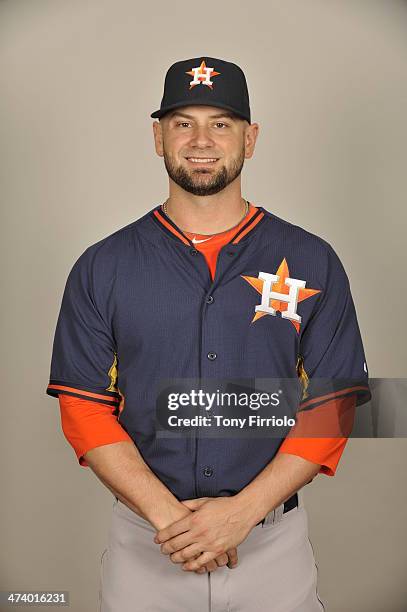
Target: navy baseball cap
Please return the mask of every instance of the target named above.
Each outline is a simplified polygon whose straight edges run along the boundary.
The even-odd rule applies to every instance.
[[[164,92],[161,103],[160,109],[151,114],[151,118],[160,118],[170,110],[189,105],[207,105],[222,108],[230,111],[251,123],[249,96],[245,75],[240,67],[234,63],[219,59],[206,56],[179,61],[171,65],[166,74],[164,86]]]

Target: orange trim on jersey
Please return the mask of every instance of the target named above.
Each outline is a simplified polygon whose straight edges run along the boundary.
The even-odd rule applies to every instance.
[[[328,401],[337,397],[353,392],[361,390],[367,390],[367,386],[355,386],[353,387],[345,388],[323,396],[319,396],[306,401],[300,403],[300,410],[312,405],[318,403],[322,401]]]
[[[320,469],[318,473],[330,476],[334,476],[341,457],[347,442],[348,438],[298,438],[296,439],[286,439],[279,448],[278,453],[285,453],[295,455],[312,462],[321,465]]]
[[[214,280],[218,255],[221,248],[228,244],[233,244],[232,239],[239,231],[243,227],[250,222],[250,218],[254,216],[259,209],[250,203],[249,204],[249,212],[240,223],[236,226],[219,234],[215,234],[209,237],[205,235],[192,232],[185,232],[185,234],[191,241],[194,237],[198,240],[203,239],[203,242],[194,243],[195,248],[201,252],[204,256],[210,271],[212,281]],[[248,228],[250,229],[256,225],[255,223]]]
[[[249,208],[248,213],[237,226],[234,227],[219,234],[214,234],[211,238],[211,242],[215,240],[222,240],[222,246],[228,243],[233,236],[243,227],[249,222],[250,218],[254,216],[259,209],[249,201]],[[185,232],[184,234],[179,231],[170,223],[166,220],[159,210],[154,210],[154,215],[165,227],[190,247],[190,243],[186,237],[204,236],[200,234],[192,232]],[[237,244],[247,233],[251,231],[264,216],[264,212],[261,212],[258,216],[236,239],[231,242],[231,244]],[[199,248],[196,244],[195,248]]]
[[[47,389],[54,389],[57,391],[65,392],[70,392],[78,394],[89,397],[89,398],[105,400],[111,402],[120,403],[121,399],[117,398],[113,395],[105,395],[87,391],[80,389],[72,387],[59,385],[55,384],[49,384]]]
[[[298,412],[296,422],[279,448],[278,453],[286,453],[299,456],[307,460],[321,465],[319,472],[334,477],[336,469],[353,427],[356,402],[356,394],[340,398],[337,398],[310,411]]]
[[[132,439],[118,422],[117,417],[112,413],[115,408],[100,403],[82,399],[77,397],[69,396],[65,394],[60,394],[59,401],[61,416],[61,420],[63,432],[67,440],[74,450],[80,465],[84,467],[89,467],[83,456],[87,451],[97,447],[122,441],[127,441],[134,444]]]
[[[200,234],[196,232],[184,232],[186,236],[192,240],[195,237],[206,241],[197,244],[203,249],[210,247],[215,244],[222,243],[222,246],[229,243],[233,244],[232,238],[238,234],[242,228],[249,224],[251,218],[258,212],[258,208],[249,202],[249,207],[247,215],[235,226],[220,233],[209,235]],[[264,213],[259,213],[259,217],[264,215]]]
[[[183,234],[179,232],[169,223],[165,220],[158,210],[154,210],[154,214],[157,218],[163,225],[180,239],[185,244],[189,246],[190,246],[190,244],[187,239],[183,236]]]
[[[232,244],[236,244],[249,232],[255,227],[264,216],[264,212],[261,212],[255,220],[232,242]]]
[[[289,437],[295,438],[300,437],[318,438],[333,437],[347,437],[351,434],[355,413],[356,399],[356,395],[354,394],[342,397],[333,399],[310,410],[297,411],[295,424],[289,432]]]

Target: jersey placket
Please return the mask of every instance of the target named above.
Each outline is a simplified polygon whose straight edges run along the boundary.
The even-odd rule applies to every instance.
[[[245,261],[251,257],[255,250],[253,243],[244,236],[242,241],[234,242],[237,236],[241,235],[242,228],[232,235],[230,241],[221,247],[218,253],[214,278],[212,280],[209,268],[204,255],[171,219],[160,211],[158,221],[165,220],[166,232],[176,248],[183,248],[181,242],[183,243],[185,256],[193,268],[194,272],[191,276],[200,286],[205,288],[203,296],[199,316],[200,329],[199,364],[199,386],[204,379],[223,379],[225,375],[224,370],[224,347],[220,346],[219,335],[219,325],[225,322],[224,313],[219,312],[216,296],[216,290],[224,285],[234,273],[237,266],[243,267]],[[194,458],[195,488],[195,497],[216,496],[217,487],[218,461],[217,445],[222,442],[218,439],[199,435],[203,428],[198,425],[190,428],[191,453]],[[264,214],[261,208],[257,214],[245,225],[256,228],[257,223],[253,224],[253,218],[258,217],[263,218]],[[199,414],[205,414],[203,409]],[[250,229],[250,235],[254,229]]]
[[[208,290],[200,316],[200,335],[201,341],[199,370],[201,379],[214,378],[223,378],[223,347],[219,345],[219,340],[216,330],[216,321],[221,319],[221,313],[217,313],[218,304],[216,297],[216,289],[227,280],[228,274],[235,263],[241,248],[240,244],[234,245],[229,243],[223,246],[218,253],[215,276]],[[215,496],[218,486],[217,480],[218,466],[217,455],[214,451],[218,440],[201,436],[200,433],[202,428],[198,426],[195,431],[195,465],[196,493],[197,497],[206,496]],[[206,263],[201,253],[201,259]]]

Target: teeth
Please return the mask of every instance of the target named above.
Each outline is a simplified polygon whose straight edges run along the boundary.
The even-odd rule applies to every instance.
[[[217,161],[217,159],[215,158],[195,158],[189,157],[191,158],[186,158],[190,161],[195,162],[199,162],[204,163]]]

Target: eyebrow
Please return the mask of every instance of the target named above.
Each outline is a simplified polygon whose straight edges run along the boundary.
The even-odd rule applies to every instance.
[[[227,112],[223,112],[221,113],[213,114],[209,116],[210,119],[227,118],[235,122],[236,118],[232,113]],[[186,113],[185,113],[178,111],[173,111],[173,112],[169,114],[169,118],[172,118],[177,116],[186,118],[191,119],[195,119],[195,117]]]

